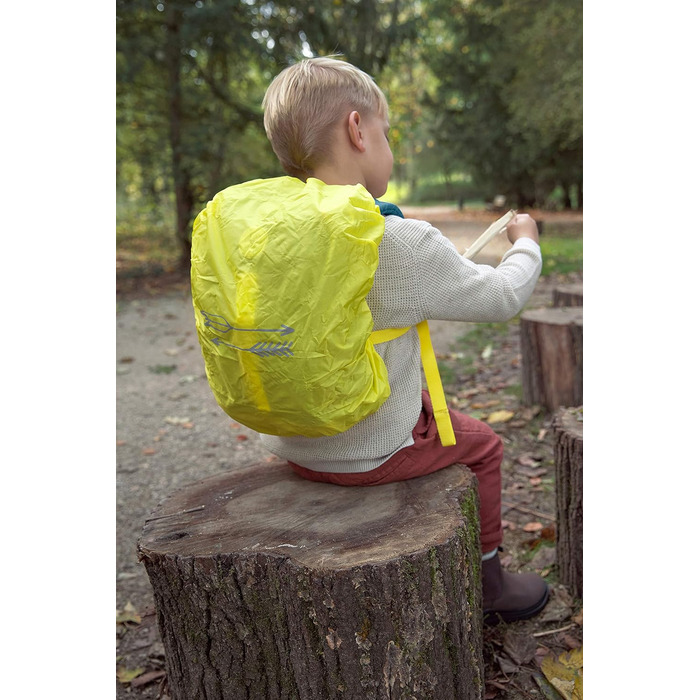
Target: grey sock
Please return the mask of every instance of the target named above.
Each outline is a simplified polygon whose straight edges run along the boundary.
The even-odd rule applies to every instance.
[[[493,549],[493,550],[482,555],[482,561],[485,561],[491,559],[496,556],[498,552],[498,548]]]

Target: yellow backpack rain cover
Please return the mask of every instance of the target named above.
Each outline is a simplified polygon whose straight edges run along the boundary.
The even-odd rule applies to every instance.
[[[283,436],[329,436],[346,430],[381,407],[390,394],[386,368],[370,340],[374,322],[365,298],[371,289],[378,260],[378,247],[384,233],[384,219],[372,196],[361,186],[331,186],[311,177],[306,183],[290,176],[237,184],[218,193],[197,216],[193,226],[191,280],[196,326],[209,384],[219,405],[233,419],[259,432]]]

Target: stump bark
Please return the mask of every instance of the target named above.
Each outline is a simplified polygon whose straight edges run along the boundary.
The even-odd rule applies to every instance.
[[[556,307],[583,306],[583,283],[570,284],[557,286],[553,291],[553,306]]]
[[[272,462],[206,479],[176,492],[159,505],[145,524],[138,551],[151,581],[166,658],[169,692],[173,700],[297,699],[302,700],[364,699],[469,700],[483,697],[482,627],[478,501],[475,478],[467,468],[456,464],[425,477],[374,487],[345,487],[302,480],[284,462]]]
[[[523,312],[520,318],[520,337],[521,341],[523,404],[527,406],[540,405],[553,412],[559,407],[577,406],[583,404],[583,307],[578,307],[533,309]]]
[[[555,470],[556,492],[557,535],[556,550],[560,582],[566,586],[572,595],[583,599],[583,408],[562,408],[556,413],[553,423],[555,439]]]

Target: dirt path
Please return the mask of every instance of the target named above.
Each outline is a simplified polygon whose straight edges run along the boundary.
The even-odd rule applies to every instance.
[[[116,468],[117,506],[117,563],[116,606],[128,618],[132,607],[138,614],[139,623],[127,621],[117,625],[117,667],[126,670],[144,669],[140,679],[153,678],[149,683],[117,683],[117,698],[158,699],[164,656],[156,628],[150,586],[143,566],[137,561],[136,546],[143,523],[153,508],[175,488],[226,470],[236,469],[269,457],[252,431],[231,421],[217,406],[207,383],[195,331],[193,313],[187,285],[183,283],[162,294],[119,298],[117,312],[117,385]],[[431,322],[435,351],[449,361],[457,341],[471,324]],[[440,226],[461,251],[486,228],[483,221],[458,222]],[[549,305],[554,280],[541,279],[528,306]],[[520,445],[512,441],[506,446],[511,472],[518,456],[533,448],[547,454],[548,445]],[[513,357],[518,355],[517,338],[512,336],[502,359],[514,382],[518,382]],[[515,526],[534,518],[525,512],[504,508],[504,518]],[[478,261],[496,265],[501,255],[498,242]],[[553,502],[540,499],[530,502],[530,510],[546,509],[553,514]],[[475,378],[476,384],[490,391],[489,379]],[[495,695],[491,697],[534,697],[530,695]],[[489,400],[473,395],[472,402]],[[458,387],[446,387],[447,391],[457,391]]]

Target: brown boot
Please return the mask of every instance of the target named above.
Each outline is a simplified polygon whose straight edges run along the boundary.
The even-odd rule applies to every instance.
[[[549,588],[547,584],[539,575],[532,573],[514,574],[503,570],[498,554],[482,562],[482,580],[484,624],[496,624],[500,621],[507,622],[526,619],[535,615],[543,609],[547,602],[549,594]]]

